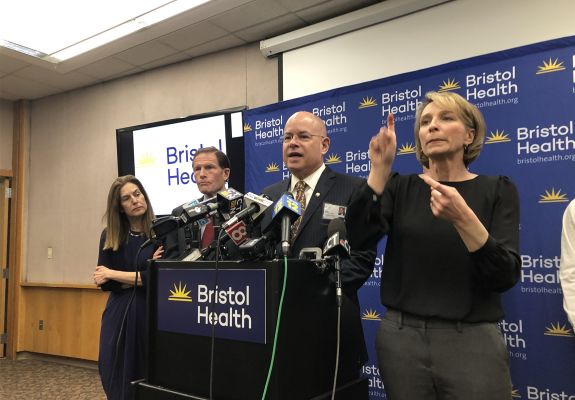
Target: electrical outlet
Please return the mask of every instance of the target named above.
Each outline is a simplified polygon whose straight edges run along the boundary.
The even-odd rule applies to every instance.
[[[40,330],[44,330],[44,322],[43,320],[39,320],[38,323],[38,329]]]

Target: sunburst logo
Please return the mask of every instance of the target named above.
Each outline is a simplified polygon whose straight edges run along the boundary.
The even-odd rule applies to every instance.
[[[561,189],[560,189],[556,192],[554,188],[552,188],[550,193],[547,189],[544,194],[540,195],[539,203],[550,203],[563,202],[567,202],[569,201],[566,196],[568,195],[561,193]]]
[[[398,148],[397,156],[398,155],[414,154],[416,151],[416,147],[411,143],[407,143]]]
[[[447,79],[447,81],[443,81],[439,88],[438,92],[443,92],[452,91],[460,88],[459,82],[456,82],[455,79]]]
[[[279,166],[275,163],[271,162],[273,163],[268,164],[265,171],[267,173],[274,172],[278,172],[279,170]]]
[[[537,66],[538,70],[535,74],[541,74],[555,72],[563,70],[565,70],[565,67],[563,66],[564,62],[563,61],[559,62],[557,58],[553,61],[550,57],[548,61],[543,61],[543,66]]]
[[[342,162],[340,157],[339,156],[339,155],[332,153],[326,158],[325,163],[328,164],[335,164],[340,163]]]
[[[512,397],[515,398],[521,398],[521,394],[520,396],[518,389],[512,389],[511,394]]]
[[[156,163],[156,159],[155,158],[152,154],[148,153],[146,153],[141,156],[138,160],[137,165],[139,167],[143,167],[152,166]]]
[[[365,97],[367,98],[363,98],[358,107],[358,109],[360,109],[372,107],[377,106],[377,104],[376,100],[372,97]]]
[[[174,282],[174,289],[170,291],[171,295],[169,296],[168,300],[173,301],[177,301],[192,302],[192,298],[189,295],[191,291],[192,290],[187,290],[186,285],[185,283],[182,287],[182,282],[180,281],[177,286]]]
[[[381,320],[381,317],[379,313],[377,313],[377,311],[369,309],[368,309],[366,310],[365,310],[362,316],[363,321],[364,320],[368,320],[379,321]]]
[[[558,321],[556,324],[551,323],[551,327],[546,327],[546,331],[545,331],[544,335],[555,336],[569,337],[573,337],[573,332],[571,328],[568,328],[566,324],[561,325]]]
[[[248,123],[244,123],[243,128],[243,133],[252,131],[252,128],[250,124]]]
[[[485,142],[485,144],[492,144],[497,143],[510,142],[511,140],[508,134],[507,134],[503,131],[496,130],[495,132],[490,132],[490,135]]]

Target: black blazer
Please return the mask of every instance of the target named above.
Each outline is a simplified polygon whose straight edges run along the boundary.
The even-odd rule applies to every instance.
[[[351,202],[352,198],[365,180],[357,177],[336,173],[327,166],[319,179],[311,198],[307,199],[307,205],[301,223],[290,250],[290,257],[297,258],[301,249],[305,247],[316,247],[323,248],[327,240],[327,228],[330,221],[323,218],[325,204],[347,207]],[[363,336],[357,291],[371,275],[375,261],[376,246],[371,249],[357,252],[352,249],[351,258],[343,260],[341,267],[342,271],[342,285],[345,293],[355,305],[354,321],[349,321],[356,331],[354,338],[355,343],[349,345],[355,347],[356,353],[355,360],[358,370],[367,359],[367,352]],[[290,188],[290,180],[288,179],[266,187],[262,192],[267,195],[275,202]],[[272,206],[266,212],[261,222],[261,227],[264,231],[272,221]]]

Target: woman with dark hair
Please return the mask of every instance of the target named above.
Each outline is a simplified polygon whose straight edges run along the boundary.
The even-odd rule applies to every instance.
[[[349,207],[346,216],[351,247],[356,250],[371,248],[386,234],[387,241],[381,279],[381,301],[387,311],[378,331],[376,345],[381,376],[389,400],[436,400],[441,399],[510,400],[512,391],[507,350],[497,322],[504,316],[499,294],[513,287],[519,278],[521,262],[518,254],[519,206],[517,190],[508,177],[476,175],[467,168],[477,157],[482,149],[485,132],[484,120],[478,108],[453,92],[438,93],[429,92],[416,112],[415,133],[417,158],[423,166],[422,174],[401,175],[390,172],[396,150],[396,141],[393,115],[388,115],[388,124],[369,143],[371,170],[367,183]]]
[[[101,288],[111,292],[102,317],[98,366],[103,386],[108,399],[133,399],[133,391],[129,382],[143,377],[145,357],[144,339],[145,331],[145,278],[146,260],[160,258],[163,250],[161,246],[154,251],[153,246],[144,247],[140,252],[140,247],[150,236],[150,228],[154,214],[147,194],[140,181],[132,175],[126,175],[115,179],[109,191],[105,216],[106,226],[100,238],[98,265],[93,274],[94,283]]]

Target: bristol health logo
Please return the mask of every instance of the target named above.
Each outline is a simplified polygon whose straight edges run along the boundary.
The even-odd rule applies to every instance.
[[[548,61],[543,60],[543,65],[538,66],[537,69],[536,75],[550,73],[565,70],[564,61],[559,61],[558,57],[554,60],[550,57]]]
[[[183,287],[181,281],[176,285],[176,283],[173,284],[173,289],[174,290],[170,289],[170,295],[168,298],[169,301],[175,301],[192,302],[192,299],[190,295],[191,291],[192,290],[187,290],[187,284],[183,284]]]
[[[243,128],[243,132],[246,133],[251,132],[252,130],[252,126],[248,123],[244,123]]]
[[[358,109],[362,109],[374,107],[378,105],[378,104],[375,98],[371,96],[367,96],[369,97],[364,97],[358,106]]]
[[[548,336],[571,337],[575,337],[571,328],[569,328],[567,323],[562,324],[559,322],[555,322],[557,323],[551,323],[550,326],[545,327],[545,330],[544,335]]]
[[[486,139],[485,144],[495,144],[509,142],[511,141],[508,134],[503,130],[501,131],[497,130],[494,132],[490,132],[489,136]]]
[[[274,162],[270,162],[272,163],[268,164],[265,170],[266,173],[279,172],[279,165],[276,163]]]
[[[362,320],[375,321],[381,321],[381,315],[375,310],[371,309],[367,309],[363,312],[362,316]]]
[[[397,155],[403,155],[414,154],[416,153],[416,149],[415,144],[407,142],[409,143],[405,143],[399,147],[397,151]]]
[[[444,92],[453,91],[461,88],[460,83],[453,78],[449,78],[445,80],[439,85],[438,92]]]
[[[157,165],[157,160],[156,158],[153,154],[149,153],[145,153],[138,157],[136,164],[136,167],[141,168],[148,167],[152,167]]]
[[[328,165],[333,164],[337,164],[342,162],[341,158],[338,154],[334,153],[332,153],[325,158],[325,164]]]
[[[568,202],[567,194],[563,193],[561,193],[561,189],[560,189],[556,191],[555,190],[554,186],[551,190],[552,191],[546,190],[545,189],[545,193],[540,195],[540,199],[539,199],[538,203],[542,204],[551,203],[557,203]]]

